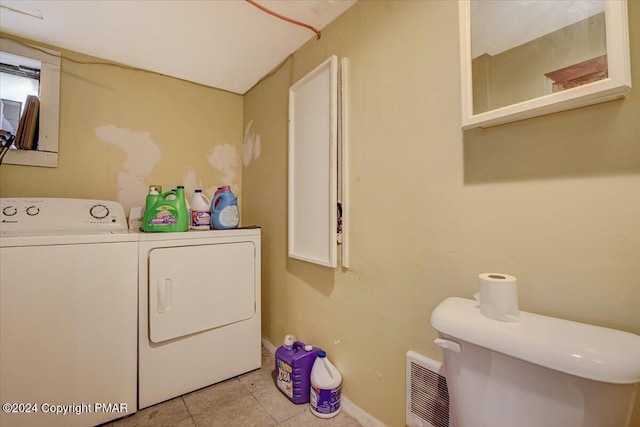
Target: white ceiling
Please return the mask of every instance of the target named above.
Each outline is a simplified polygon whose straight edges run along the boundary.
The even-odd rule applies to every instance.
[[[281,20],[264,12],[244,0],[118,0],[10,1],[0,0],[0,28],[4,32],[78,52],[218,88],[240,94],[244,93],[304,43],[317,36],[313,31]],[[278,13],[321,29],[354,4],[357,0],[257,0],[260,4]]]

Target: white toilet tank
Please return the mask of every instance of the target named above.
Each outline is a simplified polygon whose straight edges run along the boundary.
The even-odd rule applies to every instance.
[[[432,313],[431,324],[438,332],[437,344],[441,346],[449,391],[454,427],[631,427],[631,417],[640,382],[640,336],[619,331],[520,311],[520,322],[514,323],[497,321],[482,316],[477,301],[454,297],[442,302]]]

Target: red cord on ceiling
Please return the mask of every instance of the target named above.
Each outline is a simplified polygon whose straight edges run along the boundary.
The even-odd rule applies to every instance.
[[[266,13],[288,22],[307,28],[313,31],[317,36],[318,41],[321,37],[321,31],[312,26],[290,18],[286,17],[271,10],[261,5],[254,0],[245,0],[249,3],[258,8]]]

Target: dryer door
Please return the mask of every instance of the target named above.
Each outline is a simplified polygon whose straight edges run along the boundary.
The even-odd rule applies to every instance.
[[[252,242],[227,243],[155,248],[150,251],[148,259],[149,277],[149,335],[152,342],[157,343],[252,318],[256,312],[255,301],[255,248]]]

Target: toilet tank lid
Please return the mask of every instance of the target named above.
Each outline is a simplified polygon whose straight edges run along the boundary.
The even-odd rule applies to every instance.
[[[481,315],[477,301],[452,296],[439,304],[431,315],[431,325],[440,333],[510,356],[548,368],[596,381],[617,384],[632,384],[640,382],[640,336],[622,331],[586,324],[520,311],[520,321],[516,323],[497,321]]]

